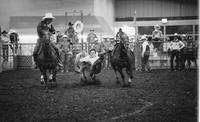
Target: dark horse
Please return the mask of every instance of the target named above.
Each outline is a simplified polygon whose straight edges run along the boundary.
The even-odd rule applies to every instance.
[[[121,83],[119,81],[118,75],[117,77],[117,72],[119,72],[123,81],[123,86],[130,86],[133,78],[132,66],[134,66],[130,63],[133,61],[131,55],[132,57],[131,51],[126,48],[122,41],[120,41],[120,42],[116,44],[113,50],[110,54],[110,59],[111,65],[115,73],[116,78],[117,80],[117,84]],[[125,79],[125,77],[122,70],[124,70],[122,69],[126,68],[126,72],[129,78],[128,79],[128,84],[126,84]]]
[[[51,86],[52,88],[54,83],[56,86],[56,81],[57,65],[57,58],[56,53],[52,46],[51,45],[50,34],[49,32],[45,32],[45,33],[41,41],[41,43],[38,55],[36,59],[37,63],[42,75],[41,76],[41,83],[45,85],[45,88],[48,88],[47,84],[48,80],[51,84]],[[49,78],[47,78],[47,71],[49,71]]]

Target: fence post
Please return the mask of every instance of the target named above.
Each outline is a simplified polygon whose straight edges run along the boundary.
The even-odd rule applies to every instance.
[[[3,44],[0,38],[0,74],[3,70]]]

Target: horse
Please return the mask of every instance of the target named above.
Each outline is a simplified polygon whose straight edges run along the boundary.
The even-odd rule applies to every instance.
[[[78,66],[76,67],[79,68],[80,78],[81,85],[82,84],[86,84],[90,81],[99,81],[96,78],[96,74],[99,74],[101,71],[102,67],[102,63],[104,59],[104,57],[106,53],[103,53],[99,54],[99,57],[95,62],[92,67],[92,70],[91,67],[92,64],[88,62],[81,62],[79,61],[81,56],[82,56],[82,58],[86,56],[88,56],[88,54],[83,53],[85,52],[81,52],[77,54],[75,61],[76,64],[74,64]]]
[[[57,85],[56,81],[57,65],[57,58],[56,53],[52,46],[51,46],[50,33],[48,32],[44,32],[44,36],[43,37],[40,41],[41,41],[41,43],[37,58],[36,59],[38,66],[39,70],[40,68],[41,76],[41,84],[44,84],[45,88],[48,88],[48,86],[47,82],[49,81],[51,84],[51,89],[52,87]],[[49,78],[47,78],[47,71],[49,71]]]
[[[130,86],[133,78],[133,74],[132,70],[133,65],[130,63],[134,60],[132,60],[133,53],[131,53],[131,51],[127,49],[127,46],[126,48],[123,42],[125,42],[121,40],[119,43],[115,44],[114,48],[111,52],[110,55],[110,59],[111,65],[115,73],[115,74],[117,81],[116,83],[119,84],[119,82],[120,84],[119,79],[117,75],[117,72],[119,72],[123,81],[123,84],[124,88],[126,86]],[[128,79],[128,84],[126,84],[125,79],[125,77],[122,70],[124,70],[122,69],[126,68],[126,72],[129,78]]]

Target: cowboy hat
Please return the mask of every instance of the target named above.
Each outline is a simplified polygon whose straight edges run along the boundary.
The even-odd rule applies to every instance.
[[[157,24],[153,27],[155,28],[159,28],[160,30],[160,26]]]
[[[17,32],[13,29],[11,29],[10,28],[9,33],[15,33]]]
[[[73,25],[70,21],[68,24],[69,26],[73,26]]]
[[[9,33],[5,30],[0,34],[7,34]]]
[[[63,35],[63,38],[67,38],[67,35]]]
[[[142,35],[141,38],[141,40],[146,40],[147,39],[146,35]]]
[[[174,33],[174,37],[178,37],[178,33]]]
[[[54,18],[52,13],[45,13],[45,16],[42,18],[43,20],[48,19],[55,19],[55,16]]]
[[[186,37],[186,34],[182,34],[182,37]]]

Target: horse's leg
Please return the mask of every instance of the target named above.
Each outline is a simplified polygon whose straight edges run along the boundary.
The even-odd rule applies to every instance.
[[[116,80],[116,84],[119,84],[120,83],[117,73],[118,72],[114,69],[115,76],[117,81]]]
[[[133,77],[132,67],[130,67],[132,66],[128,67],[127,66],[126,71],[129,77],[128,80],[128,84],[130,85],[132,81]]]
[[[57,73],[56,66],[53,70],[53,83],[54,85],[52,86],[57,86],[56,75]]]
[[[40,68],[41,74],[42,72],[41,77],[41,84],[44,84],[45,88],[47,88],[47,81],[46,70],[42,68]]]
[[[81,83],[85,84],[86,82],[87,84],[87,78],[85,74],[85,72],[86,68],[81,66],[80,68],[81,74],[80,78],[81,77],[80,81],[81,79]]]
[[[126,86],[125,79],[122,69],[118,70],[121,76],[123,82],[123,86]]]
[[[51,69],[49,69],[49,82],[51,85],[51,89],[53,86],[53,70]]]

